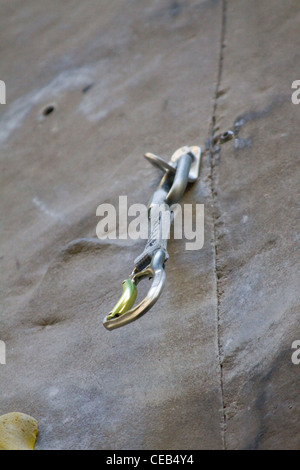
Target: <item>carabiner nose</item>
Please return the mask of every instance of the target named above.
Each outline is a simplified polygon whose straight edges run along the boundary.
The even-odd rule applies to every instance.
[[[106,329],[111,330],[121,327],[137,319],[147,312],[155,303],[161,294],[165,281],[164,263],[166,255],[164,250],[160,249],[154,254],[150,265],[144,270],[133,275],[132,282],[135,286],[144,278],[148,277],[149,279],[153,279],[151,286],[146,296],[136,307],[132,308],[131,307],[135,300],[134,296],[128,290],[126,294],[127,285],[122,296],[112,311],[105,318],[103,322]],[[123,297],[125,292],[125,298]]]

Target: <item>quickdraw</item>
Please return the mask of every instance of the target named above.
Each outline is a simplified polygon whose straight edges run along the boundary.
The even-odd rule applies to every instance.
[[[201,147],[194,146],[179,148],[172,156],[168,163],[162,158],[150,153],[145,154],[146,159],[155,166],[164,171],[164,175],[150,202],[148,214],[151,224],[150,234],[145,248],[141,255],[134,260],[134,268],[128,279],[122,282],[123,294],[113,309],[104,319],[104,327],[110,330],[123,326],[137,319],[147,312],[155,303],[161,294],[165,281],[165,263],[169,256],[167,250],[167,242],[173,217],[172,205],[177,203],[183,195],[188,183],[193,183],[198,179],[200,171],[201,155]],[[134,307],[137,295],[137,284],[144,278],[154,279],[146,296],[139,304]]]

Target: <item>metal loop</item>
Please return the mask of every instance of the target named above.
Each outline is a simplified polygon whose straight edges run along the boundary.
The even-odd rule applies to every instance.
[[[189,173],[193,158],[190,154],[183,154],[178,161],[174,178],[173,183],[166,197],[166,202],[169,206],[176,203],[180,200],[184,193],[188,183],[188,179]]]

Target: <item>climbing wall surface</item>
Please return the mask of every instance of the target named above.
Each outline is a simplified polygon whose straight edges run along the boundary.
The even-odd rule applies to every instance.
[[[0,23],[0,79],[6,81],[7,105],[0,105],[1,193],[0,202],[2,216],[0,248],[1,276],[0,340],[6,342],[6,365],[0,364],[0,414],[18,411],[32,416],[40,423],[36,449],[145,449],[300,448],[298,429],[300,406],[298,395],[300,366],[291,363],[291,343],[300,338],[297,272],[299,260],[296,196],[299,177],[297,141],[300,107],[291,103],[291,85],[298,77],[300,11],[297,0],[126,1],[92,0],[36,1],[2,0]],[[168,157],[180,146],[200,144],[204,152],[199,183],[188,190],[181,202],[205,204],[205,244],[200,251],[185,251],[185,240],[171,240],[168,246],[167,283],[156,306],[140,320],[110,333],[101,323],[120,295],[121,281],[129,275],[135,258],[143,250],[145,241],[96,239],[96,206],[108,202],[118,207],[119,195],[128,195],[128,203],[146,203],[162,176],[141,157],[147,151]],[[236,130],[236,138],[218,148],[211,137],[228,129]]]

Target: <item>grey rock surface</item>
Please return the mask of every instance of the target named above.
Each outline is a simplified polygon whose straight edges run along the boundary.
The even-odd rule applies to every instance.
[[[238,139],[222,147],[220,163],[213,167],[214,204],[216,211],[216,255],[217,263],[220,346],[226,427],[226,445],[231,448],[277,449],[300,449],[299,421],[299,402],[300,368],[291,361],[293,341],[300,339],[299,316],[299,182],[300,178],[299,142],[300,107],[291,103],[292,83],[299,75],[299,29],[300,13],[298,1],[250,2],[243,0],[227,3],[222,73],[216,117],[218,126],[235,128]]]
[[[300,448],[298,424],[300,409],[298,394],[300,366],[291,363],[291,343],[299,337],[299,209],[298,205],[299,182],[298,131],[300,107],[291,104],[291,83],[298,78],[299,9],[297,0],[279,1],[264,0],[142,1],[103,1],[25,2],[4,0],[1,5],[0,30],[1,55],[0,77],[7,85],[7,105],[0,105],[1,191],[1,236],[0,243],[1,283],[0,339],[6,342],[7,364],[0,366],[0,414],[17,411],[32,415],[40,422],[36,449],[191,449]],[[115,240],[101,241],[96,238],[96,207],[105,201],[117,206],[119,195],[128,195],[128,203],[147,202],[160,179],[160,173],[141,157],[147,150],[168,157],[179,147],[183,145],[201,145],[204,152],[200,181],[188,190],[182,202],[205,204],[205,244],[200,251],[184,251],[185,240],[171,240],[168,246],[167,282],[159,302],[143,318],[123,328],[108,333],[101,322],[118,299],[122,280],[129,276],[134,258],[144,249],[144,241]],[[236,130],[236,139],[217,148],[211,143],[215,135],[230,128]]]

